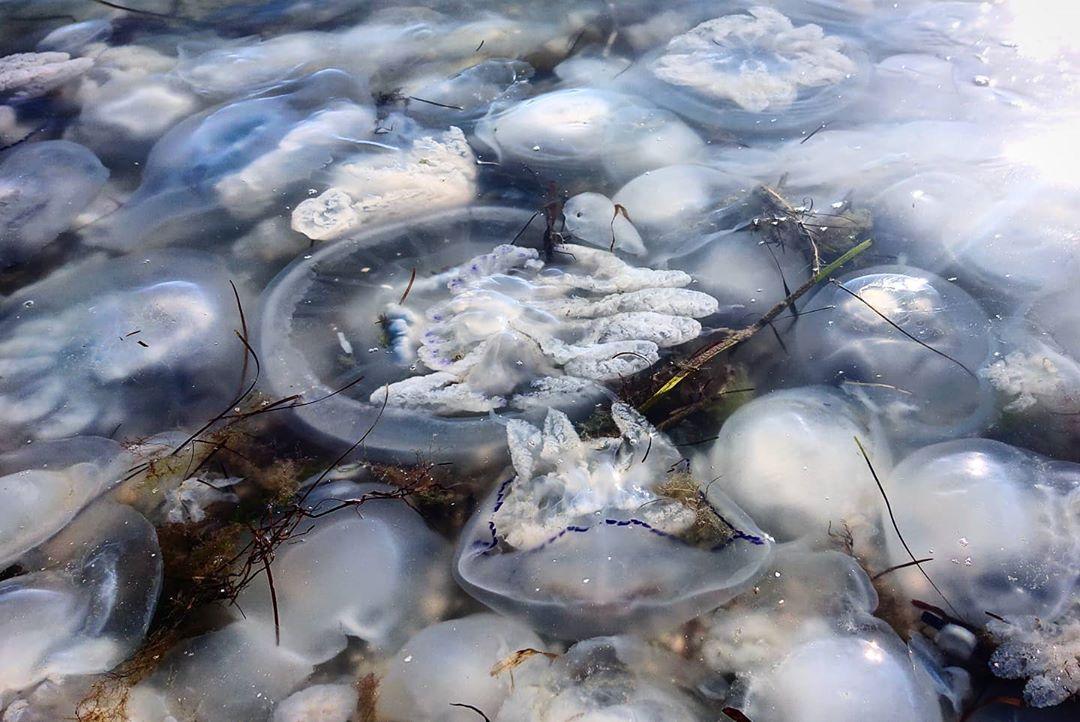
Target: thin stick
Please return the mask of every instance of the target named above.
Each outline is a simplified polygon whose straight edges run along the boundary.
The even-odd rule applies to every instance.
[[[920,572],[931,586],[941,597],[957,618],[963,618],[923,568],[920,560],[916,558],[903,536],[896,520],[890,501],[866,451],[859,438],[855,435],[854,440],[859,449],[882,496],[892,525],[903,547],[911,559],[911,563],[918,568]]]
[[[797,290],[778,304],[752,325],[739,331],[727,335],[725,339],[703,349],[690,358],[684,365],[683,369],[669,380],[647,400],[642,405],[640,410],[645,411],[652,407],[665,395],[675,388],[691,375],[699,370],[718,355],[747,340],[770,323],[812,288],[844,265],[869,248],[872,244],[872,239],[867,239],[858,244],[815,274]]]

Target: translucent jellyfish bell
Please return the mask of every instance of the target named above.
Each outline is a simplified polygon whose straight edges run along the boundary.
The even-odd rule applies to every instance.
[[[185,641],[168,652],[156,672],[133,689],[128,711],[136,722],[155,722],[196,708],[205,722],[264,719],[320,666],[341,654],[352,639],[364,643],[366,654],[375,659],[400,646],[410,635],[431,622],[443,610],[449,579],[446,573],[447,545],[403,500],[394,497],[391,486],[316,478],[302,486],[300,502],[314,517],[301,521],[297,537],[279,547],[271,566],[276,594],[277,625],[274,600],[265,576],[256,577],[238,596],[237,605],[244,612],[223,628]]]
[[[471,463],[490,462],[503,454],[504,430],[489,412],[519,415],[552,406],[588,413],[605,392],[603,384],[652,365],[666,349],[694,338],[702,331],[697,319],[715,312],[714,299],[683,287],[693,280],[687,273],[633,267],[608,252],[579,246],[558,246],[547,261],[540,258],[545,224],[526,211],[489,207],[452,211],[380,228],[348,238],[294,263],[264,293],[260,355],[274,394],[324,399],[293,411],[306,428],[331,443],[348,447],[363,435],[366,454],[399,459],[416,455]]]
[[[0,671],[0,695],[27,688],[43,680],[106,672],[126,658],[141,643],[156,606],[162,578],[161,557],[154,528],[135,510],[104,499],[83,511],[68,527],[49,542],[20,559],[20,565],[36,571],[0,581],[0,653],[5,661]]]
[[[718,437],[708,453],[708,477],[751,514],[764,530],[782,540],[803,539],[827,542],[829,533],[847,524],[858,535],[869,528],[872,535],[877,523],[878,489],[854,440],[858,436],[879,473],[889,470],[891,453],[881,425],[867,409],[839,391],[823,387],[807,387],[772,392],[745,404],[724,422]]]
[[[213,260],[192,252],[174,252],[116,259],[97,258],[65,268],[0,303],[0,362],[4,368],[0,385],[0,426],[7,446],[31,439],[55,439],[81,434],[139,436],[210,418],[237,392],[241,381],[243,350],[232,330],[239,327],[236,302],[226,272]]]
[[[753,582],[770,556],[772,541],[755,526],[752,520],[713,487],[702,493],[689,473],[668,473],[681,457],[670,442],[627,405],[614,404],[611,414],[622,435],[581,441],[566,415],[551,409],[541,430],[521,420],[510,421],[507,432],[515,475],[497,486],[466,527],[458,544],[454,573],[467,591],[496,610],[524,617],[535,629],[568,639],[628,630],[638,631],[674,626],[724,602]]]
[[[625,181],[651,168],[695,159],[704,147],[702,139],[671,114],[635,97],[604,90],[580,88],[553,91],[503,108],[494,108],[476,127],[476,137],[495,152],[503,165],[517,164],[536,172],[574,176],[605,171],[612,178]]]
[[[151,149],[139,189],[120,209],[84,230],[85,242],[119,251],[164,245],[180,238],[192,238],[192,221],[207,223],[218,214],[249,220],[259,216],[339,154],[365,141],[374,130],[375,111],[364,103],[367,94],[342,72],[321,71],[272,93],[231,103],[185,120],[167,133]]]
[[[1080,465],[1048,460],[1032,453],[992,440],[966,439],[928,446],[903,459],[888,477],[887,487],[896,521],[915,556],[933,556],[934,561],[922,567],[949,601],[946,607],[971,624],[982,625],[988,620],[987,611],[1008,618],[1014,615],[1036,615],[1050,621],[1070,603],[1080,574],[1080,524],[1077,511],[1080,500]],[[917,569],[903,569],[890,575],[907,596],[945,605]],[[890,564],[912,561],[895,535],[887,535]]]
[[[389,661],[387,670],[380,678],[377,698],[378,718],[387,722],[470,722],[476,715],[471,710],[452,707],[453,703],[464,699],[493,718],[497,716],[505,699],[517,685],[528,684],[530,680],[547,669],[551,662],[541,653],[547,649],[538,636],[521,622],[489,613],[480,613],[431,625],[414,635]],[[536,650],[532,656],[500,673],[496,672],[500,664],[513,660],[520,650]]]
[[[70,522],[82,508],[121,480],[132,463],[132,457],[115,441],[96,437],[83,437],[52,442],[36,442],[0,457],[0,568],[47,540]]]
[[[777,662],[773,668],[751,680],[745,701],[739,708],[754,722],[833,722],[837,720],[875,719],[884,722],[946,722],[932,677],[919,664],[897,636],[886,628],[845,635],[827,636],[803,643]]]
[[[505,104],[525,98],[529,90],[528,80],[533,74],[533,69],[527,62],[511,59],[492,58],[467,68],[447,78],[424,77],[414,81],[407,89],[409,115],[432,127],[451,125],[468,129],[485,114],[493,103]]]
[[[684,660],[634,637],[600,637],[579,642],[558,658],[535,680],[515,686],[514,693],[506,700],[494,722],[549,722],[569,720],[584,722],[704,722],[716,717],[694,692],[705,677]]]
[[[754,133],[778,133],[794,130],[812,131],[815,125],[835,115],[857,98],[865,85],[868,71],[864,52],[854,41],[824,32],[820,26],[811,24],[797,25],[780,11],[766,7],[753,7],[743,12],[712,18],[671,39],[666,46],[646,56],[626,76],[625,85],[703,127]]]
[[[918,444],[980,431],[993,417],[993,399],[987,383],[976,374],[994,348],[988,316],[966,292],[933,274],[907,267],[878,267],[859,272],[820,289],[803,305],[804,310],[827,309],[802,316],[795,325],[794,346],[799,372],[811,383],[839,384],[880,415],[892,439]]]
[[[53,140],[19,146],[3,157],[0,166],[0,268],[30,261],[47,245],[68,229],[75,218],[99,194],[110,173],[92,152],[83,146],[66,141]]]

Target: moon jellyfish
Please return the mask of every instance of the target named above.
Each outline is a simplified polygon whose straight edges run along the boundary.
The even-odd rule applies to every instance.
[[[161,558],[154,528],[134,509],[104,500],[89,507],[51,541],[19,559],[21,567],[36,570],[0,581],[0,654],[5,661],[0,670],[0,694],[26,689],[44,680],[106,672],[130,655],[142,640],[155,609],[162,578]]]
[[[0,568],[47,540],[63,528],[88,504],[120,481],[132,463],[132,457],[116,442],[98,437],[84,437],[52,442],[39,442],[0,456]]]
[[[941,591],[940,596],[916,568],[896,571],[892,577],[911,598],[936,600],[948,610],[972,624],[983,625],[988,611],[1000,616],[1035,615],[1051,621],[1070,604],[1080,573],[1080,465],[1050,460],[994,440],[966,439],[928,446],[903,459],[888,477],[887,487],[896,521],[915,556],[931,556],[936,560],[922,567]],[[912,561],[898,538],[887,536],[889,562],[896,564]]]
[[[798,129],[809,132],[816,124],[835,115],[860,94],[868,74],[864,51],[851,40],[825,33],[820,26],[811,24],[796,26],[786,15],[769,7],[752,7],[744,12],[713,18],[670,40],[665,47],[641,60],[624,82],[659,104],[704,127],[759,133],[775,133]]]
[[[967,283],[975,283],[998,297],[1022,298],[1040,290],[1061,288],[1073,283],[1080,272],[1080,235],[1077,231],[1076,192],[1070,188],[1036,183],[1014,191],[1002,201],[987,206],[985,212],[975,217],[966,232],[953,238],[946,246],[950,258]]]
[[[708,451],[708,476],[768,532],[782,540],[802,539],[827,542],[829,532],[846,524],[858,534],[877,529],[878,488],[853,438],[859,437],[880,474],[890,467],[890,450],[880,423],[867,409],[839,391],[823,387],[808,387],[771,392],[742,406],[724,422],[717,440]]]
[[[354,684],[317,684],[297,691],[275,707],[270,722],[349,722],[353,717],[357,709],[359,694]]]
[[[56,439],[80,434],[134,437],[208,419],[235,395],[241,383],[243,349],[232,330],[239,327],[236,302],[225,271],[207,257],[188,251],[115,259],[97,258],[67,267],[0,303],[0,426],[7,446],[31,439]]]
[[[1080,328],[1075,310],[1078,300],[1075,286],[1041,294],[1005,321],[1000,330],[1003,349],[980,372],[997,390],[1007,420],[1016,422],[1004,424],[1010,438],[1017,439],[1025,446],[1077,460],[1076,440],[1080,438]]]
[[[10,98],[14,100],[23,100],[37,98],[58,89],[76,79],[93,66],[94,62],[91,58],[72,58],[67,52],[41,52],[39,53],[18,53],[0,57],[0,98]]]
[[[803,309],[828,309],[801,317],[795,327],[794,346],[800,372],[808,382],[838,384],[880,415],[891,437],[903,443],[917,444],[981,431],[993,417],[993,399],[987,383],[976,374],[993,350],[988,316],[966,292],[933,274],[907,267],[878,267],[845,277],[843,281],[823,287],[808,300]]]
[[[30,261],[45,247],[70,227],[76,216],[92,202],[106,183],[109,172],[89,149],[74,143],[57,140],[24,145],[13,149],[0,163],[0,265],[7,266]]]
[[[770,669],[752,679],[740,709],[754,722],[831,722],[837,720],[875,719],[884,722],[946,722],[938,691],[931,676],[896,635],[883,624],[876,628],[845,635],[825,636],[800,644]]]
[[[402,219],[413,215],[466,204],[475,197],[477,173],[476,160],[461,130],[452,126],[448,131],[420,135],[411,141],[408,148],[396,149],[392,146],[374,147],[371,152],[347,157],[335,164],[329,175],[329,188],[318,196],[300,202],[292,212],[292,228],[314,240],[337,239],[357,230],[361,226]]]
[[[322,663],[330,661],[344,651],[350,638],[364,641],[368,655],[376,656],[394,649],[441,611],[448,579],[444,569],[448,551],[445,544],[402,499],[393,498],[393,488],[377,484],[359,484],[346,479],[314,480],[301,487],[300,502],[313,517],[300,521],[305,534],[279,548],[270,566],[274,581],[275,599],[265,577],[258,577],[243,589],[235,602],[244,613],[222,629],[185,641],[171,650],[158,670],[131,692],[135,720],[158,720],[196,708],[205,722],[263,719]]]
[[[437,127],[450,125],[468,129],[487,113],[492,104],[506,105],[524,99],[530,91],[529,81],[534,71],[529,64],[521,60],[492,58],[467,68],[449,77],[422,77],[412,81],[406,89],[409,115],[428,126]]]
[[[524,617],[535,629],[560,637],[578,639],[598,634],[675,626],[731,598],[757,578],[770,557],[772,542],[750,518],[712,486],[700,492],[697,480],[686,471],[673,471],[681,457],[673,445],[630,407],[616,403],[610,411],[621,436],[581,440],[565,413],[550,409],[541,430],[522,420],[511,420],[506,428],[514,475],[497,486],[464,529],[455,558],[455,574],[465,590],[496,610]]]
[[[521,166],[536,173],[575,176],[592,173],[604,173],[616,180],[628,180],[644,171],[673,163],[693,161],[701,152],[705,142],[674,116],[635,97],[609,91],[582,88],[558,90],[503,107],[494,107],[478,124],[475,131],[478,140],[493,150],[503,166]]]
[[[192,235],[191,223],[224,212],[241,219],[256,218],[308,177],[374,131],[374,110],[352,100],[364,96],[347,76],[337,71],[322,71],[286,88],[284,92],[239,101],[191,118],[174,127],[152,148],[138,191],[119,209],[83,232],[87,243],[121,251],[162,244]]]
[[[990,670],[999,677],[1009,679],[1025,679],[1024,698],[1028,705],[1040,708],[1063,704],[1080,692],[1080,602],[1073,601],[1072,606],[1056,619],[1045,619],[1036,614],[1014,615],[1006,620],[989,619],[987,629],[998,644],[990,659]]]
[[[545,647],[539,637],[522,623],[485,612],[435,624],[420,631],[395,653],[379,682],[377,702],[379,719],[388,722],[471,722],[476,713],[466,709],[453,707],[453,703],[464,700],[495,718],[504,701],[516,686],[524,684],[547,668],[550,662],[543,654]],[[522,649],[534,655],[499,673],[500,664],[511,664]]]
[[[262,357],[274,393],[325,399],[296,410],[299,420],[325,439],[349,446],[364,434],[366,452],[391,458],[415,454],[473,462],[500,454],[505,437],[499,423],[486,415],[492,411],[519,414],[552,405],[587,411],[604,395],[603,384],[655,364],[664,349],[694,339],[702,329],[697,319],[715,311],[713,298],[684,288],[692,279],[687,273],[633,267],[608,252],[570,245],[556,247],[549,260],[541,260],[543,223],[530,221],[530,213],[503,208],[471,208],[377,229],[342,241],[300,261],[281,274],[263,297]]]
[[[579,642],[553,662],[543,675],[527,684],[517,684],[493,722],[543,722],[629,720],[636,722],[704,722],[716,717],[695,693],[704,676],[685,661],[661,649],[633,637],[601,637]]]

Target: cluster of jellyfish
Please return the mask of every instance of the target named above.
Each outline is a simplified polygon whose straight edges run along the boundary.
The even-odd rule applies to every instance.
[[[1045,722],[1080,716],[1080,147],[1074,131],[1080,116],[1080,13],[1069,0],[737,0],[607,1],[307,0],[0,0],[0,721],[129,720],[136,722],[961,722]]]

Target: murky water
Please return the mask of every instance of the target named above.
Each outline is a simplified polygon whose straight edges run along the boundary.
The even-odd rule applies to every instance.
[[[1079,7],[1069,0],[805,0],[539,3],[192,0],[0,0],[0,720],[415,722],[738,721],[1038,722],[1076,718],[1080,644],[1080,278]]]

